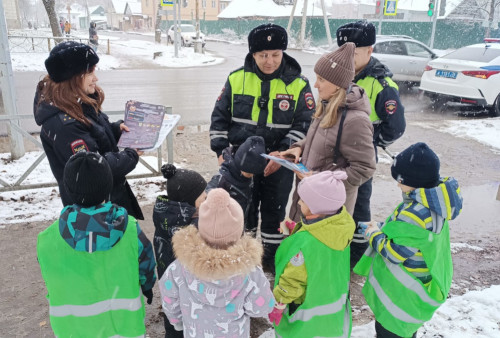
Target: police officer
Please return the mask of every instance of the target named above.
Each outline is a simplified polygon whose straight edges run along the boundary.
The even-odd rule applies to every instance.
[[[397,84],[391,79],[392,75],[391,71],[376,58],[372,57],[373,47],[376,41],[375,27],[372,23],[365,21],[352,22],[339,27],[336,33],[339,47],[348,42],[352,42],[356,44],[355,57],[355,74],[354,82],[365,90],[370,101],[371,109],[370,119],[374,127],[374,146],[385,148],[403,135],[406,125],[404,114],[404,108],[401,102]],[[367,222],[371,221],[370,200],[372,192],[372,178],[359,187],[353,217],[356,223],[360,222]],[[368,245],[363,236],[356,231],[351,246],[351,267],[353,267],[361,257]]]
[[[264,137],[266,153],[278,156],[279,152],[287,149],[294,143],[303,139],[310,125],[311,117],[315,110],[315,105],[309,82],[301,73],[301,68],[295,59],[283,52],[287,47],[287,33],[283,27],[273,24],[263,24],[253,29],[248,36],[249,52],[246,57],[243,67],[231,72],[216,102],[211,118],[210,134],[211,149],[216,152],[221,165],[223,149],[230,145],[239,146],[249,137],[255,135]],[[284,236],[278,232],[279,224],[284,218],[286,206],[295,173],[270,160],[262,174],[254,176],[253,197],[245,230],[256,232],[259,218],[259,207],[261,219],[261,235],[264,248],[263,266],[272,271],[274,267],[274,254]]]

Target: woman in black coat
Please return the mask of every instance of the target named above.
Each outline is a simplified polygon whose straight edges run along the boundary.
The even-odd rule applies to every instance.
[[[61,197],[64,206],[73,204],[63,185],[63,170],[68,159],[75,153],[85,151],[98,152],[106,159],[110,166],[113,174],[113,189],[109,200],[127,209],[128,213],[138,219],[144,219],[141,209],[125,177],[129,173],[135,168],[142,152],[129,148],[120,151],[116,145],[122,131],[129,131],[122,121],[110,123],[107,115],[101,112],[102,103],[104,99],[104,93],[100,87],[95,84],[98,80],[95,74],[95,67],[99,60],[98,56],[90,46],[72,41],[61,43],[54,47],[45,63],[48,74],[38,84],[34,102],[34,112],[36,123],[41,126],[40,137],[52,171],[58,183]]]

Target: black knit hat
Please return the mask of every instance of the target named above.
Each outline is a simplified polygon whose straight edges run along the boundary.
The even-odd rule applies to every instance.
[[[198,173],[192,170],[178,169],[172,164],[164,164],[161,169],[163,175],[167,180],[167,195],[170,200],[178,202],[185,202],[195,207],[195,201],[204,191],[207,185],[206,180]]]
[[[415,188],[431,188],[435,187],[439,184],[440,176],[439,172],[440,168],[440,161],[438,157],[425,143],[420,142],[412,145],[397,155],[391,167],[391,173],[393,178],[400,183]]]
[[[104,201],[109,200],[113,185],[113,176],[109,165],[105,158],[98,153],[90,152],[78,152],[69,159],[66,164],[64,169],[63,180],[64,186],[73,203],[87,207],[99,205]]]
[[[53,48],[45,62],[45,66],[50,77],[56,83],[62,82],[68,80],[74,76],[86,71],[99,62],[99,58],[92,48],[88,45],[73,41],[61,42]]]
[[[252,136],[247,138],[245,142],[239,146],[235,153],[234,160],[237,168],[242,171],[253,174],[262,174],[267,164],[267,160],[260,154],[265,153],[265,142],[262,136]]]
[[[281,26],[270,23],[259,26],[255,28],[249,33],[248,38],[249,53],[255,53],[264,50],[286,50],[288,41],[287,34],[286,30]]]
[[[371,23],[367,21],[356,21],[358,22],[349,23],[339,27],[336,32],[337,38],[337,43],[339,47],[347,42],[351,42],[355,43],[356,47],[360,47],[371,46],[375,44],[376,40],[376,33],[375,26]]]

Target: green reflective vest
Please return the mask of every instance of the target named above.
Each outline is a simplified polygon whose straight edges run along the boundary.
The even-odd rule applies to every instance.
[[[37,253],[42,275],[48,291],[49,311],[51,325],[55,335],[59,337],[144,337],[145,333],[144,317],[145,313],[139,282],[138,244],[136,222],[133,217],[129,215],[129,220],[124,234],[120,241],[107,251],[85,252],[77,251],[69,246],[61,236],[59,232],[59,220],[38,235],[37,248]]]
[[[276,336],[285,338],[322,337],[350,337],[352,322],[350,302],[348,297],[350,276],[349,262],[350,252],[350,246],[342,251],[334,250],[322,243],[307,231],[300,231],[287,238],[280,245],[276,254],[276,269],[275,288],[288,262],[301,251],[304,257],[305,265],[313,268],[307,270],[307,289],[304,301],[293,314],[289,314],[289,307],[286,308],[279,326],[275,327]]]
[[[257,125],[261,109],[258,104],[259,97],[261,96],[261,88],[262,80],[259,79],[258,75],[252,72],[245,72],[242,68],[230,74],[229,79],[232,93],[231,104],[232,120],[235,122],[253,125]],[[272,79],[270,82],[269,99],[267,103],[267,107],[268,113],[266,123],[267,128],[288,129],[292,128],[293,117],[301,92],[308,83],[302,77],[298,77],[287,86],[280,78]],[[284,97],[277,97],[279,93]],[[235,112],[235,103],[238,108]]]
[[[357,81],[356,84],[364,89],[368,97],[370,102],[371,108],[370,118],[371,122],[376,124],[380,119],[376,112],[375,105],[376,100],[379,94],[384,88],[380,82],[374,77],[369,76],[364,78]],[[398,86],[390,77],[386,77],[383,79],[387,82],[389,86],[399,90]]]
[[[355,267],[354,272],[368,277],[362,291],[368,304],[373,312],[377,321],[386,329],[402,337],[411,337],[426,321],[430,320],[435,311],[444,303],[448,295],[452,280],[453,273],[448,224],[446,220],[441,233],[437,234],[407,223],[398,221],[392,221],[388,218],[382,230],[395,244],[417,248],[421,251],[432,277],[430,284],[426,287],[423,283],[406,270],[402,264],[397,265],[388,261],[370,247]]]

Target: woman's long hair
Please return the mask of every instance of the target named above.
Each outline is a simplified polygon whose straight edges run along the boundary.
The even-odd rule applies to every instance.
[[[87,104],[93,107],[97,114],[100,112],[105,95],[101,88],[96,85],[95,89],[95,93],[90,96],[86,94],[82,87],[85,74],[92,73],[95,69],[95,65],[87,70],[74,76],[68,80],[57,83],[51,80],[48,74],[37,84],[37,91],[39,94],[38,104],[45,102],[58,108],[72,117],[77,120],[88,126],[90,125],[90,121],[85,116],[82,108],[82,104]]]
[[[319,104],[317,104],[317,108],[313,118],[320,118],[324,114],[320,127],[325,128],[329,128],[336,124],[338,115],[339,107],[345,102],[346,96],[346,89],[340,87],[329,100],[324,108],[323,102],[319,102]]]

